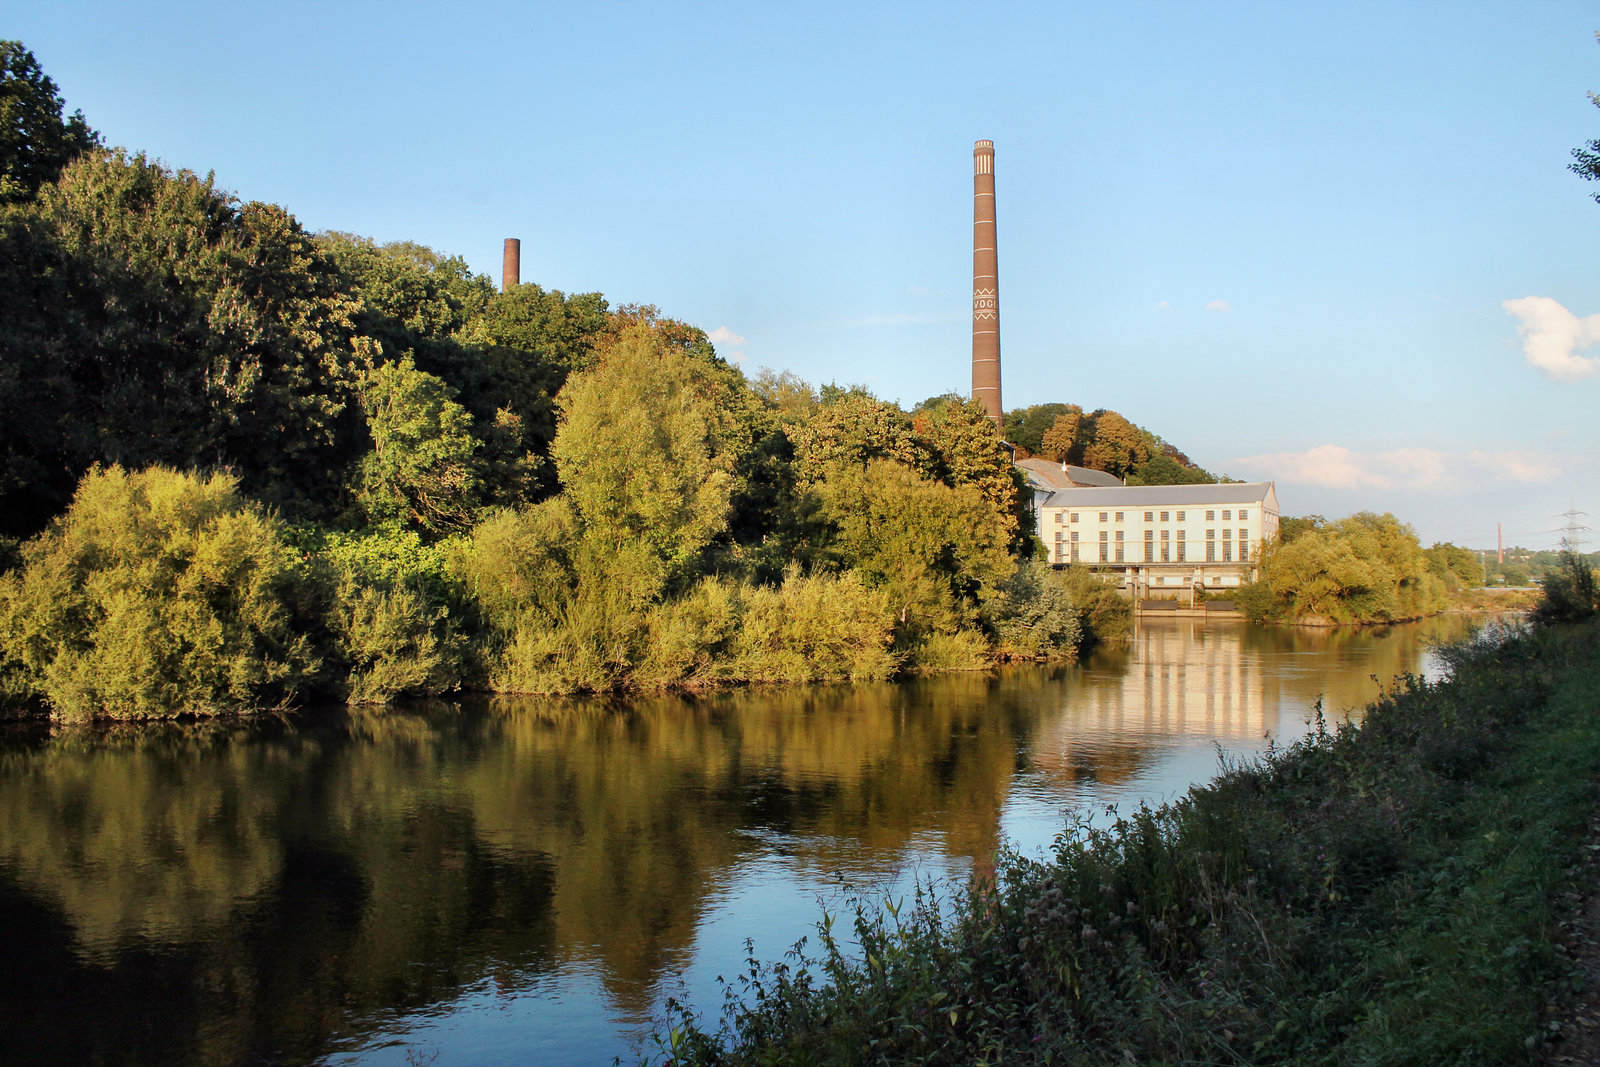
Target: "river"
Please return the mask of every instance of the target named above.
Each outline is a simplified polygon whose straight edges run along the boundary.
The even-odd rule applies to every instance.
[[[1226,620],[1142,622],[1133,641],[1069,668],[1030,667],[897,684],[739,691],[692,697],[570,700],[487,699],[378,711],[326,708],[233,722],[59,729],[17,725],[0,730],[0,1043],[10,1063],[592,1064],[631,1059],[668,994],[715,1012],[721,998],[716,976],[741,972],[750,938],[758,958],[774,959],[853,894],[901,894],[917,879],[957,884],[1005,842],[1027,853],[1047,849],[1071,807],[1094,812],[1173,797],[1216,772],[1220,751],[1242,757],[1304,734],[1319,698],[1330,720],[1354,713],[1399,674],[1431,671],[1430,646],[1465,635],[1469,622],[1451,616],[1374,632],[1266,629]]]

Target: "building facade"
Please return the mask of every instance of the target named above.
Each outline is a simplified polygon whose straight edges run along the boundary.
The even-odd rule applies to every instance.
[[[1081,564],[1117,578],[1122,587],[1138,598],[1179,597],[1195,586],[1222,591],[1253,579],[1262,544],[1278,536],[1279,511],[1273,482],[1156,486],[1081,486],[1047,489],[1024,467],[1034,491],[1037,532],[1055,565]]]

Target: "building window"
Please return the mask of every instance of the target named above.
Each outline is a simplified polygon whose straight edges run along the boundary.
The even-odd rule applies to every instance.
[[[1238,539],[1242,542],[1247,541],[1249,538],[1248,529],[1242,528],[1237,531]]]
[[[1160,534],[1160,539],[1165,542],[1171,540],[1171,531],[1163,529]]]
[[[1231,510],[1227,509],[1224,509],[1221,516],[1223,521],[1229,521],[1231,518]]]
[[[1176,539],[1180,542],[1186,541],[1186,531],[1182,529],[1179,529],[1176,534]]]
[[[1119,511],[1115,513],[1115,521],[1120,523],[1124,521],[1124,512]]]
[[[1099,554],[1101,563],[1105,563],[1109,561],[1109,545],[1103,541],[1099,546],[1100,550]]]
[[[1115,561],[1119,563],[1125,562],[1124,555],[1124,546],[1119,542],[1116,547],[1115,557]]]
[[[1149,511],[1144,512],[1144,521],[1147,523],[1153,521],[1153,512]]]
[[[1176,511],[1176,520],[1180,522],[1186,521],[1186,512],[1182,510]]]
[[[1240,521],[1244,521],[1248,519],[1248,509],[1240,509],[1238,513],[1238,518]]]
[[[1056,511],[1054,515],[1054,522],[1059,525],[1063,523],[1063,515],[1060,511]]]
[[[1170,545],[1166,542],[1161,543],[1161,562],[1165,563],[1170,561]]]
[[[1250,559],[1249,550],[1249,542],[1241,540],[1239,544],[1239,556],[1240,562],[1246,562]]]
[[[1075,543],[1079,541],[1079,531],[1071,531],[1070,538],[1071,542]]]
[[[1108,519],[1108,512],[1102,510],[1099,514],[1099,521],[1104,524]]]
[[[1177,553],[1176,557],[1178,563],[1186,562],[1186,543],[1180,540],[1177,545]]]
[[[1215,562],[1216,558],[1215,549],[1215,542],[1207,540],[1206,549],[1206,562]]]
[[[1215,517],[1215,512],[1212,510],[1206,510],[1205,515],[1206,521],[1214,521]]]
[[[1109,541],[1109,531],[1103,529],[1099,531],[1099,539],[1101,543],[1105,543]]]
[[[1224,541],[1222,546],[1223,552],[1223,562],[1232,562],[1232,542],[1228,541]]]
[[[1079,517],[1078,513],[1070,513],[1070,522],[1075,523],[1079,522]]]
[[[1119,530],[1115,532],[1115,540],[1122,543],[1125,539],[1125,531]]]
[[[1075,541],[1071,546],[1071,562],[1076,563],[1080,562],[1079,551],[1079,546]]]
[[[1170,521],[1170,512],[1166,511],[1162,511],[1160,514],[1160,521],[1165,522]]]

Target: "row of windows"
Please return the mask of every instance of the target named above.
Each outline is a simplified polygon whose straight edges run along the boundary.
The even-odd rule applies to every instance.
[[[1124,522],[1126,513],[1122,511],[1112,512],[1103,511],[1098,513],[1100,523],[1106,523],[1110,515],[1114,514],[1114,519],[1108,521]],[[1221,521],[1233,521],[1233,509],[1223,509],[1221,513]],[[1237,514],[1238,520],[1243,521],[1248,519],[1250,509],[1238,509]],[[1173,512],[1163,511],[1159,513],[1161,522],[1172,521]],[[1145,523],[1156,521],[1154,517],[1156,512],[1146,510],[1143,514]],[[1216,510],[1206,510],[1205,521],[1216,521]],[[1080,513],[1071,511],[1068,521],[1075,523],[1080,522]],[[1186,511],[1180,510],[1176,512],[1176,521],[1181,522],[1186,521]],[[1055,513],[1055,522],[1059,524],[1063,521],[1063,511]]]
[[[1173,554],[1171,543],[1162,543],[1159,548],[1159,559],[1153,542],[1147,542],[1144,547],[1143,562],[1187,562],[1187,544],[1179,541]],[[1219,558],[1216,542],[1208,542],[1206,546],[1206,562],[1221,562],[1230,563],[1234,561],[1234,549],[1232,541],[1223,541]],[[1099,562],[1125,562],[1125,545],[1119,541],[1114,545],[1102,539],[1099,545]],[[1057,561],[1061,561],[1064,550],[1070,549],[1071,562],[1080,562],[1078,539],[1075,532],[1070,542],[1062,542],[1058,535],[1056,550]],[[1250,549],[1248,541],[1241,541],[1238,546],[1238,562],[1248,562],[1250,558]]]
[[[1145,545],[1144,562],[1187,562],[1187,544],[1179,543],[1176,547],[1176,554],[1172,553],[1168,544],[1162,544],[1158,561],[1151,545]],[[1120,563],[1126,562],[1124,545],[1119,543],[1113,549],[1109,543],[1101,542],[1098,547],[1098,558],[1101,563],[1115,562]],[[1075,539],[1069,543],[1058,543],[1056,551],[1057,562],[1063,561],[1063,551],[1069,547],[1071,563],[1081,562],[1079,544]],[[1234,562],[1232,542],[1223,542],[1219,561],[1226,563]],[[1249,546],[1247,542],[1240,542],[1238,556],[1239,562],[1249,562]],[[1206,562],[1218,562],[1219,558],[1214,543],[1207,543]]]

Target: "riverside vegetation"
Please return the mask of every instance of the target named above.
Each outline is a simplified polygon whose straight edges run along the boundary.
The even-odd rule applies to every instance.
[[[1101,829],[1083,818],[1070,825],[1049,857],[1001,856],[993,874],[942,901],[932,891],[823,918],[815,945],[803,942],[781,963],[751,966],[728,985],[728,1008],[720,1022],[681,1009],[658,1031],[656,1063],[746,1064],[1533,1063],[1556,1028],[1540,1011],[1565,974],[1556,939],[1561,884],[1592,818],[1600,742],[1600,629],[1591,571],[1587,589],[1550,599],[1550,617],[1573,620],[1446,651],[1452,672],[1439,682],[1409,678],[1367,709],[1363,726],[1318,724],[1310,737],[1253,762],[1227,765],[1214,781],[1159,809],[1139,808]]]
[[[990,419],[959,397],[934,397],[909,412],[854,387],[813,387],[788,375],[744,376],[698,330],[646,308],[524,284],[501,293],[459,259],[413,244],[307,232],[280,206],[237,200],[207,178],[103,145],[18,42],[0,45],[0,493],[0,706],[73,719],[241,711],[324,694],[369,703],[468,689],[545,693],[778,681],[857,680],[984,665],[998,659],[1065,657],[1128,626],[1127,607],[1089,575],[1055,573],[1036,558],[1018,477]],[[1130,471],[1157,458],[1159,440],[1112,413],[1099,413],[1055,441]]]
[[[344,233],[309,234],[281,206],[240,202],[207,178],[104,146],[17,41],[0,48],[0,486],[0,707],[75,719],[241,711],[324,694],[364,704],[471,689],[548,693],[789,681],[864,680],[1020,659],[1064,658],[1128,630],[1129,606],[1086,571],[1049,569],[1028,523],[1024,488],[996,428],[976,403],[933,396],[908,412],[860,389],[742,371],[722,358],[703,332],[644,307],[520,284],[503,293],[459,259],[405,241],[383,245]],[[1466,569],[1428,555],[1393,517],[1358,516],[1332,525],[1310,520],[1263,555],[1263,580],[1240,598],[1251,617],[1367,622],[1429,614]],[[1003,433],[1018,451],[1107,470],[1136,485],[1217,480],[1173,447],[1116,412],[1046,403],[1006,413]]]

